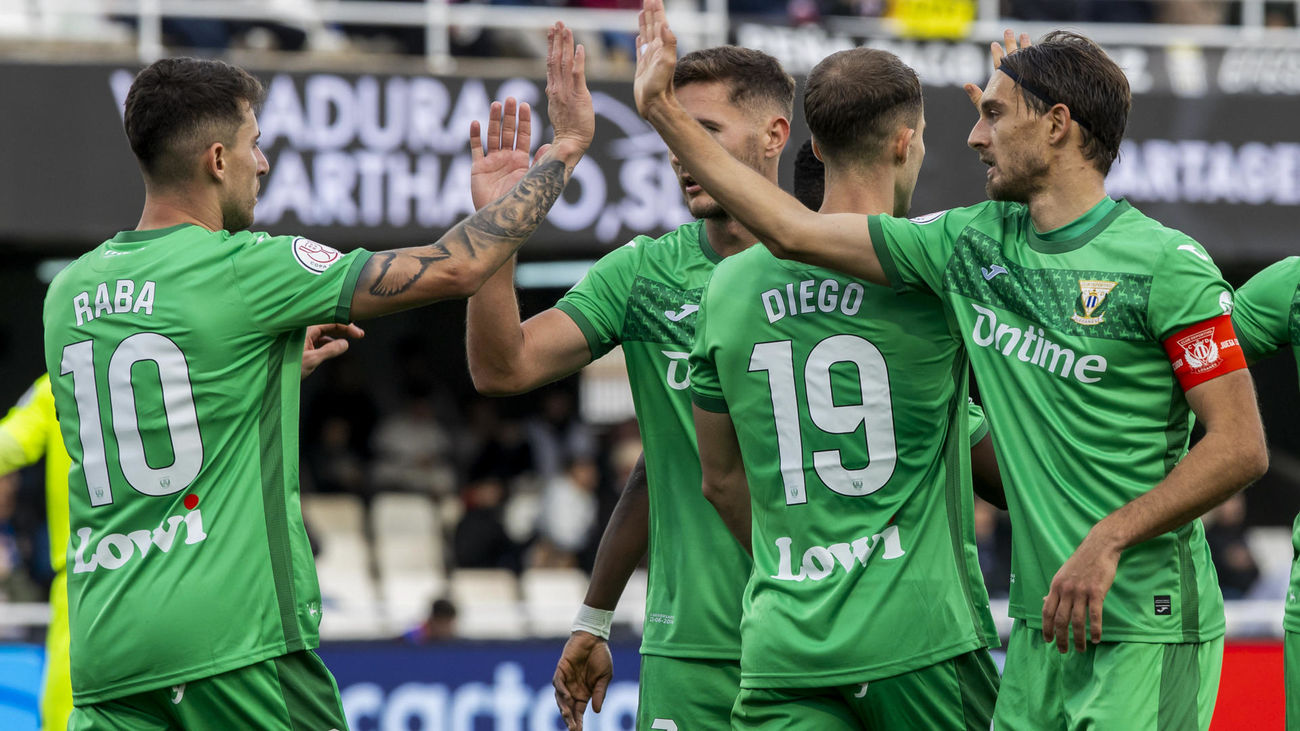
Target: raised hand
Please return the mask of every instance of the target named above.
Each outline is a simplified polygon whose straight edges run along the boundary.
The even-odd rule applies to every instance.
[[[596,712],[600,712],[613,672],[612,657],[606,641],[592,634],[582,631],[575,631],[565,645],[553,677],[556,701],[569,731],[582,731],[583,717],[589,701]]]
[[[1000,68],[1003,58],[1018,50],[1029,47],[1032,43],[1027,33],[1020,33],[1018,40],[1012,29],[1005,29],[1002,43],[994,42],[990,45],[991,54],[994,70]],[[964,83],[963,87],[974,106],[978,109],[983,92],[981,87],[972,83]]]
[[[638,18],[637,56],[634,84],[634,96],[639,113],[645,118],[655,105],[668,103],[672,97],[672,80],[677,60],[676,39],[668,25],[663,0],[645,0]]]
[[[481,139],[481,126],[478,120],[472,122],[470,128],[470,145],[472,162],[470,179],[472,200],[476,210],[505,195],[524,175],[530,166],[531,126],[531,109],[527,103],[518,104],[512,96],[503,102],[494,102],[490,110],[486,140]],[[536,154],[539,159],[550,147],[545,144]]]
[[[554,145],[573,145],[580,151],[585,151],[594,137],[595,121],[593,103],[585,80],[585,48],[580,44],[575,48],[572,31],[557,21],[548,32],[547,81],[548,113],[554,132]]]

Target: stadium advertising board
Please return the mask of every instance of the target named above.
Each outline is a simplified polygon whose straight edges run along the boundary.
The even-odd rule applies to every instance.
[[[430,240],[470,211],[468,122],[484,116],[491,100],[510,95],[538,106],[534,127],[537,143],[547,137],[542,79],[268,71],[255,69],[269,90],[259,121],[272,173],[263,181],[256,225],[272,232],[301,234],[336,246],[384,248]],[[1288,123],[1300,90],[1300,51],[1252,48],[1212,49],[1178,46],[1110,49],[1128,72],[1136,96],[1124,146],[1107,182],[1113,195],[1127,198],[1146,213],[1199,239],[1219,260],[1264,261],[1289,255],[1294,247],[1293,221],[1300,201],[1300,129]],[[121,130],[120,108],[134,69],[120,66],[0,64],[0,86],[23,114],[0,115],[6,169],[22,172],[0,177],[0,246],[67,255],[83,251],[119,230],[134,227],[143,190]],[[573,181],[529,246],[529,255],[550,258],[600,255],[640,233],[660,234],[688,218],[662,142],[635,113],[629,82],[595,82],[592,87],[597,116],[596,140]],[[984,168],[964,143],[975,115],[959,84],[986,81],[984,44],[904,41],[867,41],[822,30],[739,25],[738,42],[771,51],[801,75],[830,50],[866,43],[895,51],[918,70],[927,88],[927,158],[911,212],[920,214],[983,200]],[[790,151],[808,135],[797,102]],[[781,181],[790,182],[793,155],[787,153]]]
[[[550,680],[563,642],[550,642],[504,643],[455,643],[433,646],[366,644],[327,644],[317,651],[336,677],[350,728],[356,731],[549,731],[563,728]],[[583,727],[595,731],[633,730],[638,698],[639,656],[635,644],[611,644],[616,677],[609,687],[601,714],[587,712]]]

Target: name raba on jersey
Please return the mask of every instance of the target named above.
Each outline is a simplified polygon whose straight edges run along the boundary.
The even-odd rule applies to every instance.
[[[73,573],[93,572],[101,567],[108,570],[120,568],[133,558],[137,551],[142,560],[156,547],[160,553],[168,553],[176,543],[178,528],[183,524],[185,528],[185,544],[194,544],[204,541],[207,537],[202,521],[201,510],[196,508],[183,516],[177,515],[169,516],[165,522],[152,530],[142,529],[125,533],[109,533],[100,538],[93,552],[87,554],[92,538],[93,529],[83,527],[75,531],[77,546],[74,557]]]
[[[155,282],[146,280],[138,288],[132,280],[122,279],[115,282],[111,290],[107,282],[98,284],[94,291],[93,309],[90,291],[81,292],[73,297],[72,306],[78,327],[89,321],[102,316],[114,314],[137,313],[152,315],[156,288]]]

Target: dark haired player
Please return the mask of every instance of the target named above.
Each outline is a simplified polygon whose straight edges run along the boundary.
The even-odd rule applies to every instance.
[[[336,684],[314,652],[323,607],[299,504],[297,441],[300,373],[306,325],[376,316],[471,293],[528,238],[557,198],[590,141],[595,124],[580,47],[574,52],[571,32],[558,25],[551,33],[547,91],[555,138],[549,150],[508,192],[428,246],[373,253],[361,249],[345,254],[306,239],[250,232],[260,179],[269,167],[258,145],[257,106],[263,93],[259,81],[240,69],[215,61],[166,58],[139,72],[127,97],[124,127],[145,179],[146,201],[137,229],[120,233],[64,269],[49,287],[44,310],[46,362],[72,467],[69,476],[71,545],[68,563],[74,729],[239,728],[346,728]]]
[[[1126,78],[1098,46],[1082,36],[1060,32],[1002,59],[979,103],[981,116],[967,140],[989,166],[989,202],[912,220],[852,214],[817,215],[727,157],[676,104],[670,84],[676,46],[659,0],[646,0],[635,85],[638,107],[710,193],[777,255],[940,297],[964,338],[995,434],[1013,527],[1012,634],[996,715],[996,728],[1207,728],[1216,698],[1224,629],[1222,601],[1198,516],[1258,477],[1268,464],[1252,383],[1228,319],[1232,294],[1202,246],[1105,194],[1104,176],[1116,154],[1131,102]],[[1204,438],[1187,450],[1193,412],[1207,430]]]

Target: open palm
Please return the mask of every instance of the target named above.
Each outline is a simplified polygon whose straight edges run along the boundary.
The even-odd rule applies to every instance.
[[[470,179],[472,200],[476,210],[496,200],[510,191],[529,169],[531,159],[529,151],[531,144],[531,111],[528,103],[518,104],[511,96],[503,102],[493,102],[490,111],[486,139],[482,139],[480,122],[476,120],[471,124],[470,141],[472,162]],[[545,153],[545,147],[537,152],[539,156]]]

